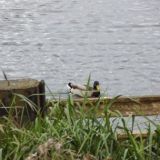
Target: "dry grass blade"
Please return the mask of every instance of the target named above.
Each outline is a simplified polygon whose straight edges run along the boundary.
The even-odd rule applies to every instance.
[[[10,84],[10,83],[6,74],[4,70],[2,70],[3,75],[5,80],[8,82],[8,87]]]
[[[24,160],[30,160],[34,159],[32,160],[41,159],[47,159],[45,160],[49,159],[48,156],[49,151],[52,149],[53,149],[57,152],[60,153],[63,145],[62,143],[58,142],[55,140],[51,138],[49,139],[45,142],[42,144],[41,144],[37,147],[37,151],[33,154],[31,154]]]
[[[87,153],[87,154],[83,156],[83,160],[96,160],[96,158],[92,155]]]

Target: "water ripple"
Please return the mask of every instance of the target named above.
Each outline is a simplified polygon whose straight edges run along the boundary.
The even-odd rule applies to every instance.
[[[98,79],[102,85],[102,89],[107,91],[110,95],[124,94],[128,95],[149,94],[159,94],[160,70],[159,72],[160,65],[159,61],[160,51],[160,29],[159,17],[160,17],[159,1],[121,0],[107,0],[91,1],[87,0],[83,1],[73,0],[69,2],[64,0],[60,1],[56,0],[40,0],[36,2],[32,0],[28,1],[24,0],[8,1],[0,0],[0,41],[0,61],[1,67],[5,69],[9,77],[30,77],[40,79],[44,79],[50,88],[54,90],[63,90],[67,82],[71,80],[81,83],[84,83],[91,72],[93,80]],[[0,75],[1,80],[4,75]]]

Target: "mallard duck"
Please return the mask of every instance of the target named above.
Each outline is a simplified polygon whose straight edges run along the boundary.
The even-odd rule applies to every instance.
[[[99,83],[98,81],[94,81],[93,86],[94,87],[92,87],[85,85],[74,84],[70,82],[68,83],[68,87],[70,91],[70,93],[71,93],[80,97],[99,97],[100,95],[100,90]]]

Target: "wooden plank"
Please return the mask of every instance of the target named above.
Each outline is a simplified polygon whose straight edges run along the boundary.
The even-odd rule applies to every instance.
[[[146,132],[142,132],[142,133],[135,131],[132,133],[131,134],[132,136],[136,138],[141,138],[146,139],[148,137],[148,133]],[[129,138],[127,134],[125,133],[119,133],[117,136],[118,140],[123,140],[121,141],[128,139]],[[152,136],[156,136],[155,135],[154,131],[152,134],[151,132]]]
[[[41,109],[40,110],[40,111],[42,115],[43,116],[44,116],[47,110],[46,109],[45,105],[46,101],[45,90],[45,81],[43,80],[41,80],[39,84],[39,105]]]
[[[22,106],[21,109],[24,110],[24,114],[27,114],[29,119],[32,120],[36,119],[37,111],[38,110],[44,111],[41,109],[44,107],[45,103],[45,93],[44,95],[45,89],[45,85],[44,81],[40,81],[32,79],[19,79],[15,80],[0,80],[0,116],[8,115],[11,109],[10,108],[11,106],[14,114],[14,109],[16,112],[17,106]],[[23,96],[28,99],[35,104],[34,109],[25,101],[24,100],[21,96]],[[24,109],[25,107],[25,111]]]
[[[118,111],[124,116],[134,115],[137,116],[144,116],[159,115],[160,113],[160,98],[159,94],[158,96],[154,95],[156,96],[139,96],[125,97],[123,96],[119,97],[115,100],[110,108],[110,111],[114,111],[112,112]],[[113,98],[111,97],[102,97],[100,98],[89,98],[86,100],[83,98],[73,99],[73,106],[76,107],[83,106],[86,111],[95,106],[98,104],[98,111],[97,115],[99,116],[103,116],[104,110],[104,109],[107,105],[113,101]],[[67,102],[67,100],[60,100],[59,102],[57,101],[59,103],[63,106],[65,107]],[[52,103],[53,104],[53,101],[56,103],[55,99],[54,101],[53,99]],[[112,116],[117,116],[114,114],[112,114]]]

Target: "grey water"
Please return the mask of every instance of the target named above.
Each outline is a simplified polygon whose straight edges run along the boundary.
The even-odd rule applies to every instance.
[[[99,80],[103,91],[110,95],[115,95],[119,94],[126,95],[155,95],[160,94],[160,4],[160,0],[69,0],[11,0],[13,1],[0,0],[0,66],[6,73],[9,79],[22,78],[34,78],[39,80],[44,79],[48,87],[54,92],[64,92],[66,89],[66,84],[70,81],[81,83],[85,83],[90,73],[92,81]],[[4,79],[3,75],[0,71],[0,79]]]

